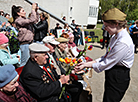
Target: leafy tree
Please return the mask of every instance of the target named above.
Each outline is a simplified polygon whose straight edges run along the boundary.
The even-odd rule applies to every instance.
[[[101,19],[101,14],[105,12],[107,10],[111,8],[114,8],[115,7],[119,9],[125,13],[126,15],[127,13],[127,20],[133,20],[131,19],[135,20],[138,19],[138,0],[100,0],[99,3],[99,7],[101,7],[101,10],[99,10],[99,19]]]

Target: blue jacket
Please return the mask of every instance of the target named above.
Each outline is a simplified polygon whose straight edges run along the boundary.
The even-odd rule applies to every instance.
[[[6,50],[2,49],[0,49],[0,63],[1,61],[0,66],[1,66],[9,64],[17,64],[18,62],[18,58],[17,60],[16,54],[13,54],[9,55],[9,54]]]
[[[133,32],[133,28],[137,25],[132,25],[129,27],[130,35],[133,35],[132,30]]]

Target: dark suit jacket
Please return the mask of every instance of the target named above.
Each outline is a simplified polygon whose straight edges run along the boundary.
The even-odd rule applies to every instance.
[[[36,98],[39,102],[58,102],[58,100],[61,90],[60,82],[58,81],[52,81],[52,80],[44,70],[40,68],[38,64],[30,59],[29,59],[27,63],[24,67],[22,72],[20,76],[20,81],[25,89],[30,93],[32,97]],[[58,79],[57,76],[54,78]],[[46,68],[48,65],[47,63],[47,65]]]

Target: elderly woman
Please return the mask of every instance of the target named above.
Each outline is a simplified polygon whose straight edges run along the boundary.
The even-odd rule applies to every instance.
[[[36,100],[31,97],[30,96],[29,94],[25,92],[23,88],[20,84],[20,83],[17,82],[17,80],[19,76],[15,70],[14,66],[10,64],[8,65],[7,65],[0,67],[0,102],[36,102]]]
[[[2,33],[0,33],[0,63],[1,61],[0,66],[1,66],[9,64],[18,64],[20,61],[20,56],[16,54],[10,54],[10,50],[7,48],[9,48],[8,45],[9,39]]]
[[[34,41],[33,40],[34,35],[32,25],[38,22],[39,15],[37,11],[38,9],[37,4],[35,3],[33,3],[32,6],[31,16],[28,18],[30,19],[26,18],[26,13],[22,7],[21,6],[17,6],[13,5],[12,8],[12,16],[16,25],[17,28],[19,32],[18,35],[17,39],[19,40],[21,52],[21,65],[19,66],[24,66],[29,58],[30,54],[29,56],[29,46],[28,48],[29,44],[30,44]]]

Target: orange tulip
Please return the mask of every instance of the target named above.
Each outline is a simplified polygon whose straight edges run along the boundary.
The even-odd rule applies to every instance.
[[[66,56],[65,61],[65,63],[68,64],[71,62],[71,58],[67,58]]]
[[[76,59],[75,58],[71,61],[74,63],[75,63]]]

